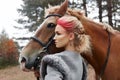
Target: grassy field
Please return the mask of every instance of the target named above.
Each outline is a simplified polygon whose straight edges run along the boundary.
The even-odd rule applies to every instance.
[[[19,66],[13,66],[15,67],[10,67],[3,69],[0,70],[0,80],[36,80],[36,78],[34,76],[33,72],[24,72],[21,70],[20,70]]]

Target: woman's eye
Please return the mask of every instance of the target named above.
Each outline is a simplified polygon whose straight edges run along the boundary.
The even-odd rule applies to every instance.
[[[52,23],[48,23],[47,27],[49,28],[53,28],[57,25],[53,23]]]
[[[60,33],[56,32],[56,35],[60,35]]]

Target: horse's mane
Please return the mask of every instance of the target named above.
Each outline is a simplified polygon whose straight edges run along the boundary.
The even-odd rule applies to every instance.
[[[103,29],[107,30],[107,31],[112,33],[116,32],[120,32],[117,30],[113,29],[113,27],[106,23],[102,23],[103,25]]]
[[[88,17],[85,16],[84,11],[82,11],[78,9],[74,9],[68,8],[66,12],[67,15],[69,15],[77,17],[80,21],[85,22],[86,22],[86,21],[91,23],[92,24],[98,25],[102,27],[103,29],[109,31],[107,32],[113,33],[117,31],[117,32],[119,32],[111,27],[113,26],[108,25],[110,24],[99,22],[100,23],[93,21],[93,20],[88,18]],[[50,4],[48,9],[45,9],[45,16],[47,16],[49,14],[54,14],[58,9],[59,11],[60,6],[50,6]]]

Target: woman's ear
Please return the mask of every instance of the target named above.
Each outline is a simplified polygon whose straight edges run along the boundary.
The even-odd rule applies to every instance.
[[[69,40],[73,40],[74,38],[74,33],[72,32],[70,33],[69,34]]]

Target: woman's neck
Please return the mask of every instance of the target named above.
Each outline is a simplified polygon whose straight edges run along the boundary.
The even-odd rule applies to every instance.
[[[67,45],[65,48],[65,50],[70,51],[75,51],[75,49],[73,45]]]

